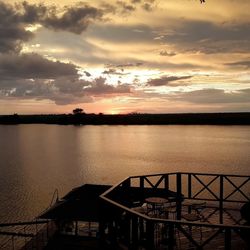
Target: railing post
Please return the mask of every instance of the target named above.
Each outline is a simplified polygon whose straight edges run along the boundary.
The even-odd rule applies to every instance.
[[[231,229],[230,228],[226,228],[225,231],[225,250],[231,250]]]
[[[125,188],[130,188],[131,186],[131,179],[129,178],[127,179],[122,183],[122,187]]]
[[[188,199],[191,199],[192,197],[192,177],[191,173],[188,173]]]
[[[140,178],[140,189],[144,189],[144,177],[142,175]]]
[[[164,176],[164,188],[167,190],[169,190],[169,174],[168,174]]]
[[[146,222],[146,235],[147,243],[146,248],[147,250],[151,250],[155,249],[154,242],[154,223],[152,221],[148,220]]]
[[[129,192],[131,185],[131,178],[127,178],[121,185],[122,191],[124,194],[129,194]],[[133,204],[132,205],[132,201],[131,199],[127,199],[127,200],[126,202],[128,206],[132,206]]]
[[[140,195],[141,199],[145,200],[144,199],[144,178],[142,175],[139,179],[140,183],[139,182],[140,188]]]
[[[176,179],[177,195],[176,205],[177,213],[177,220],[180,220],[181,218],[182,201],[182,182],[181,173],[177,173],[176,175]]]
[[[219,204],[219,223],[222,224],[223,224],[223,207],[224,191],[224,176],[222,175],[220,175],[220,195],[219,199],[220,197]]]

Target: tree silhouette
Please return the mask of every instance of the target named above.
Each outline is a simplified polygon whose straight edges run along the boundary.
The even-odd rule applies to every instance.
[[[82,114],[84,110],[81,108],[77,108],[73,110],[73,114],[75,115],[80,114]]]

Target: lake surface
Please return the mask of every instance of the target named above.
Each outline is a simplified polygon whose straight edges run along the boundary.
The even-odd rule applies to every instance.
[[[50,125],[22,125],[6,126],[0,125],[0,222],[27,220],[33,218],[49,206],[55,189],[59,190],[60,197],[75,187],[86,183],[109,184],[114,184],[131,175],[184,171],[233,174],[243,174],[250,175],[250,126],[115,126],[72,126]]]

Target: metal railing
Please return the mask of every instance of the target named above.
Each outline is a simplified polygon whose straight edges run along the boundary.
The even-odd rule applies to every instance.
[[[242,220],[237,219],[231,224],[225,224],[225,212],[231,210],[234,206],[238,206],[250,201],[250,176],[217,174],[176,172],[178,173],[173,173],[149,175],[129,177],[117,185],[114,186],[101,195],[102,200],[113,207],[123,211],[123,217],[126,216],[127,230],[127,237],[123,236],[113,237],[113,239],[126,237],[126,245],[137,250],[141,242],[141,238],[144,238],[146,249],[155,249],[159,248],[159,234],[158,228],[163,229],[168,227],[168,245],[169,249],[174,248],[173,240],[176,234],[180,234],[194,247],[198,249],[202,249],[215,241],[217,237],[225,239],[219,244],[223,244],[225,249],[232,249],[233,236],[237,235],[238,239],[244,238],[245,232],[250,232],[250,225],[242,225]],[[132,204],[134,200],[127,194],[132,187],[141,190],[141,195],[146,190],[172,190],[176,198],[176,219],[172,220],[164,218],[153,218],[145,214],[139,213],[132,209]],[[217,213],[218,221],[213,223],[203,222],[190,222],[182,219],[182,213],[184,204],[186,200],[206,201],[214,204],[214,210],[213,214]],[[208,237],[202,240],[197,240],[189,230],[194,227],[198,227],[211,232]],[[118,226],[120,218],[115,217],[108,222],[110,228]],[[100,230],[101,236],[104,232]],[[111,235],[114,230],[111,230]]]
[[[53,221],[45,220],[37,220],[33,221],[22,222],[12,223],[0,223],[0,248],[5,250],[9,249],[13,250],[18,249],[26,250],[37,249],[42,249],[47,243],[50,237],[54,234],[55,230],[55,226]]]

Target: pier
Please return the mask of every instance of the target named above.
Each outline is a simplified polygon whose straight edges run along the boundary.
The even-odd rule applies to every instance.
[[[18,249],[17,244],[11,245],[13,238],[30,238],[21,249],[76,249],[139,249],[143,250],[180,249],[211,249],[215,248],[228,250],[233,249],[250,249],[249,241],[250,235],[250,225],[245,210],[250,201],[250,176],[176,172],[160,174],[128,177],[117,185],[84,185],[73,190],[61,199],[57,200],[51,207],[40,215],[36,222],[47,226],[35,233],[19,232],[13,232],[8,231],[11,236],[10,247],[5,249]],[[0,234],[4,234],[4,228],[8,227],[12,228],[16,225],[2,224]],[[41,238],[46,238],[46,242],[41,245]],[[53,228],[52,233],[47,232]]]

